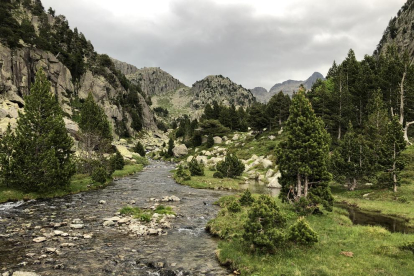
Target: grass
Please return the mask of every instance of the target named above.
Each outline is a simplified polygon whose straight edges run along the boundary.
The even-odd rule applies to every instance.
[[[239,178],[225,178],[221,179],[212,177],[215,172],[216,171],[212,171],[205,169],[204,176],[191,176],[191,180],[183,180],[179,178],[174,174],[174,178],[177,183],[192,187],[192,188],[203,189],[213,189],[234,190],[240,190],[239,184],[245,182]]]
[[[89,175],[83,174],[77,174],[72,177],[70,184],[67,189],[44,193],[37,193],[35,192],[27,193],[11,188],[4,186],[0,186],[0,203],[11,201],[26,200],[44,198],[48,198],[61,197],[70,194],[74,194],[86,191],[102,188],[106,186],[113,181],[109,178],[104,184],[94,183]],[[113,173],[113,178],[118,178],[127,176],[138,172],[143,169],[143,164],[131,164],[124,166],[123,170],[118,170]]]
[[[229,265],[233,270],[237,270],[243,275],[387,275],[414,275],[410,268],[414,265],[413,253],[399,248],[406,243],[414,241],[414,235],[406,235],[398,233],[392,234],[382,227],[353,226],[345,210],[335,207],[333,212],[322,215],[310,216],[306,218],[310,225],[319,235],[319,242],[312,247],[293,246],[281,248],[274,254],[252,253],[250,246],[242,241],[243,226],[247,218],[248,209],[244,206],[241,212],[233,213],[228,211],[223,202],[234,200],[236,196],[231,196],[220,199],[221,210],[217,218],[209,222],[208,230],[222,238],[217,255],[221,263]],[[291,209],[289,205],[283,204],[278,199],[278,204],[289,219],[289,224],[296,220],[297,216]],[[340,252],[353,252],[353,257],[347,257]]]

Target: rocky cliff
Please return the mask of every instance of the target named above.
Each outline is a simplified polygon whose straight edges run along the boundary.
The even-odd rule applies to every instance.
[[[163,95],[172,92],[176,91],[181,88],[187,87],[177,79],[176,79],[168,73],[164,71],[157,67],[146,67],[141,69],[137,69],[134,73],[126,75],[129,80],[140,85],[143,92],[150,96],[150,97]]]
[[[125,62],[120,61],[113,58],[111,58],[111,59],[115,66],[118,71],[119,69],[121,73],[125,75],[135,74],[139,69],[133,65],[129,64]]]
[[[255,97],[257,101],[262,102],[266,102],[267,98],[268,92],[265,88],[261,87],[255,87],[254,89],[250,89],[250,90]]]
[[[228,106],[233,105],[237,107],[241,107],[246,108],[250,106],[255,100],[253,94],[248,90],[240,85],[236,84],[228,78],[221,75],[217,75],[213,76],[209,76],[201,80],[194,83],[191,89],[191,94],[193,95],[193,99],[191,102],[191,106],[195,109],[203,109],[206,104],[211,104],[216,100],[219,104]]]
[[[77,129],[76,118],[82,101],[91,91],[98,104],[103,107],[115,134],[124,135],[133,135],[137,130],[131,127],[133,118],[140,120],[144,129],[152,130],[156,129],[153,113],[144,99],[145,93],[139,94],[137,88],[128,82],[123,74],[116,71],[114,65],[107,55],[100,55],[94,52],[92,44],[86,40],[82,33],[78,33],[77,29],[72,31],[64,16],[56,16],[45,13],[39,0],[25,3],[14,2],[5,8],[1,6],[2,11],[13,15],[14,25],[8,29],[19,38],[17,45],[14,40],[0,34],[0,134],[4,131],[8,124],[15,125],[18,113],[24,106],[24,97],[30,93],[30,88],[37,71],[42,67],[51,83],[52,91],[58,99],[64,112],[67,128],[72,131]],[[127,102],[129,94],[137,94],[132,98],[137,98],[138,103],[134,106]],[[22,31],[15,28],[23,28],[23,24],[25,29],[32,30],[32,34],[27,37]],[[132,67],[126,66],[126,70],[134,71]],[[68,45],[78,45],[75,50]],[[22,21],[21,17],[29,18]],[[134,118],[133,113],[138,114]],[[133,110],[138,106],[137,110]]]
[[[374,51],[374,55],[382,54],[386,52],[388,47],[392,45],[396,46],[399,53],[403,53],[404,51],[408,51],[411,56],[414,57],[414,0],[408,0],[398,12],[396,17],[391,19],[388,26],[385,31],[378,45],[376,50]]]

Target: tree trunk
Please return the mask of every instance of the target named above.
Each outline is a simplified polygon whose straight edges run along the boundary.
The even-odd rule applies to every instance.
[[[393,160],[393,173],[392,171],[393,177],[393,189],[394,193],[397,192],[397,183],[396,166],[396,154],[395,143],[394,141],[394,145]]]
[[[404,129],[404,139],[409,145],[413,144],[409,141],[408,134],[408,129],[410,125],[414,124],[414,121],[410,121],[412,122],[407,122]]]
[[[352,184],[350,183],[351,184],[349,188],[350,191],[354,191],[357,185],[357,181],[356,178],[353,178],[352,180]]]
[[[308,190],[309,180],[307,174],[305,177],[304,190],[304,196],[306,199],[308,194]]]
[[[302,196],[302,187],[301,183],[302,185],[301,181],[302,181],[300,173],[298,171],[297,176],[297,196],[300,197]]]

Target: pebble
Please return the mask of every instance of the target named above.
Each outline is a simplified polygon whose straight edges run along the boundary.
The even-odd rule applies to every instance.
[[[105,204],[108,203],[104,200],[101,200],[97,203],[101,204]]]
[[[47,240],[45,237],[37,237],[39,238],[34,238],[33,241],[37,243],[39,243],[43,242]]]
[[[70,228],[76,229],[80,229],[84,228],[84,225],[82,224],[70,224]]]

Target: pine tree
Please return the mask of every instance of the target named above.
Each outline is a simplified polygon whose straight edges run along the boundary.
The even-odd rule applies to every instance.
[[[403,130],[397,116],[394,116],[392,121],[388,124],[387,128],[387,132],[383,146],[383,164],[386,171],[390,173],[392,186],[393,186],[393,191],[397,192],[398,181],[398,177],[399,173],[403,168],[404,166],[400,159],[401,152],[405,149],[406,145],[403,134]]]
[[[10,177],[12,160],[13,148],[13,144],[15,140],[15,137],[12,131],[10,124],[9,124],[7,129],[3,136],[3,137],[0,141],[0,168],[1,166],[0,175],[0,185],[3,181],[8,188],[9,184],[5,179],[10,179]]]
[[[290,201],[292,200],[297,201],[302,197],[309,198],[316,203],[322,203],[326,208],[330,209],[333,203],[332,195],[328,186],[328,181],[332,178],[327,168],[329,148],[329,136],[323,126],[323,122],[315,116],[314,112],[310,103],[305,96],[305,92],[301,90],[293,97],[290,109],[290,115],[286,125],[287,137],[286,141],[280,143],[276,151],[281,176],[280,181],[282,185],[281,199]]]
[[[89,92],[88,96],[82,106],[80,114],[80,118],[79,125],[81,137],[82,145],[87,154],[86,158],[91,160],[93,151],[96,150],[106,151],[109,144],[112,139],[112,135],[110,126],[106,115],[101,107],[95,102],[93,97],[91,93]]]
[[[24,191],[38,191],[43,192],[67,187],[69,185],[71,176],[75,173],[75,167],[72,158],[73,154],[72,150],[73,142],[66,130],[62,115],[61,109],[55,97],[50,92],[50,84],[41,68],[36,75],[36,80],[30,91],[30,95],[25,98],[24,113],[20,113],[14,138],[13,147],[13,151],[9,167],[9,172],[5,174],[5,181],[11,186]]]

